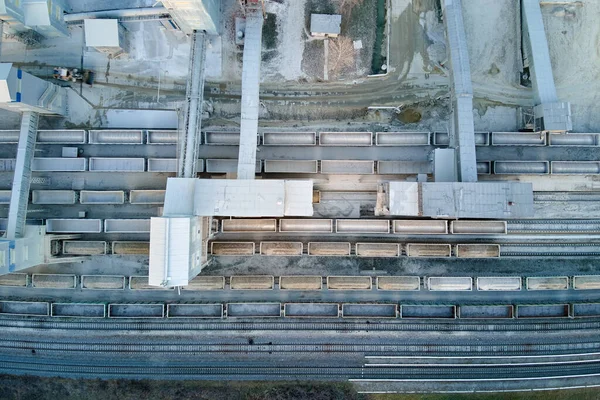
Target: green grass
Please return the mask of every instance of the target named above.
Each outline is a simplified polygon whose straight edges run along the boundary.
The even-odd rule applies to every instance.
[[[547,391],[525,392],[494,393],[476,394],[377,394],[369,395],[368,400],[595,400],[600,399],[600,389],[590,388],[592,389],[555,390]]]

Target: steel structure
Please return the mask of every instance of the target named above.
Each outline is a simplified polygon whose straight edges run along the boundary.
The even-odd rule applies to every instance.
[[[179,145],[179,155],[178,176],[189,178],[195,177],[197,173],[197,153],[201,138],[200,129],[201,125],[204,84],[206,41],[205,33],[200,31],[193,31],[189,69],[190,73],[186,85],[186,102],[185,111],[183,114],[183,122],[180,126]]]
[[[246,15],[246,26],[243,57],[242,88],[240,136],[240,140],[237,175],[238,179],[254,179],[255,175],[256,153],[256,139],[258,132],[259,98],[260,74],[263,17],[262,8],[248,8]]]

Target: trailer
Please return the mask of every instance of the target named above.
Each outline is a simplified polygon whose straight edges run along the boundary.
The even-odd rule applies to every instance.
[[[63,254],[68,255],[84,255],[88,256],[95,255],[103,255],[107,253],[107,243],[104,241],[63,241]]]
[[[570,133],[566,134],[549,134],[549,146],[562,146],[585,147],[595,147],[600,146],[600,134],[592,134],[594,133],[586,134],[575,134]]]
[[[101,219],[46,219],[46,229],[47,233],[101,233],[103,225]]]
[[[594,161],[551,161],[551,174],[572,175],[596,175],[600,174],[600,162]]]
[[[238,159],[206,159],[206,173],[237,173]],[[262,164],[261,160],[257,160],[255,172],[259,174],[262,170]]]
[[[550,173],[550,163],[547,161],[495,161],[493,166],[494,174],[498,174],[533,175],[545,175]]]
[[[19,130],[0,130],[0,143],[5,144],[15,144],[19,142],[20,132]]]
[[[178,160],[175,158],[148,158],[148,172],[163,172],[176,173],[178,166]]]
[[[10,190],[0,190],[0,204],[5,205],[11,204],[10,203],[11,199],[11,195],[12,191]]]
[[[86,144],[86,130],[38,130],[37,133],[36,143],[41,144]]]
[[[451,257],[451,244],[418,244],[412,243],[407,245],[407,256],[412,257],[428,257],[432,258],[447,257]]]
[[[255,232],[277,232],[277,219],[223,219],[221,222],[221,229],[223,233],[232,233]]]
[[[351,253],[351,244],[347,242],[308,242],[308,255],[313,256],[349,256]]]
[[[318,173],[318,160],[265,160],[265,173],[310,173],[308,174]]]
[[[410,175],[417,174],[431,174],[433,171],[432,163],[425,161],[377,161],[377,173],[381,175],[388,174]]]
[[[113,241],[112,244],[112,254],[119,255],[149,255],[150,243],[141,241]]]
[[[57,158],[51,157],[45,158],[34,158],[32,164],[32,171],[37,172],[82,172],[87,170],[87,159],[78,157],[74,158],[65,158],[61,157]]]
[[[106,219],[105,221],[104,232],[107,233],[150,233],[150,219]]]
[[[542,133],[510,132],[492,132],[492,146],[546,146],[546,135]]]
[[[387,291],[420,291],[420,276],[377,276],[377,289]]]
[[[176,145],[178,141],[179,133],[177,130],[148,130],[146,135],[147,139],[146,138],[146,143],[150,145]]]
[[[372,290],[372,281],[371,277],[367,276],[327,276],[327,288],[330,290]]]
[[[143,144],[144,135],[142,130],[89,130],[89,144]]]
[[[91,191],[82,190],[80,193],[80,204],[124,204],[125,199],[125,195],[123,191]]]
[[[507,221],[492,221],[488,220],[484,221],[470,220],[457,220],[455,221],[451,221],[451,225],[450,230],[452,234],[489,235],[503,235],[507,234]]]
[[[255,251],[255,242],[211,242],[211,254],[217,256],[249,256],[254,255]]]
[[[32,204],[76,204],[76,192],[73,190],[32,190]]]
[[[333,233],[333,219],[279,219],[279,232],[286,233]]]
[[[448,222],[444,220],[393,220],[393,234],[412,235],[437,235],[441,234],[444,235],[448,233]]]
[[[389,233],[390,229],[390,225],[389,220],[379,220],[357,219],[336,219],[336,233],[359,233],[363,234],[374,233],[380,233],[385,234]]]
[[[259,250],[261,255],[268,256],[299,256],[303,254],[303,242],[260,242]]]
[[[375,140],[376,146],[426,146],[430,145],[430,140],[431,132],[412,132],[408,131],[406,132],[375,132]]]
[[[101,172],[144,172],[146,160],[143,158],[113,158],[95,157],[91,157],[89,167],[90,171]]]
[[[279,279],[280,290],[321,290],[323,280],[321,276],[281,276]]]
[[[357,256],[362,257],[397,257],[401,255],[400,245],[396,243],[357,243],[355,248],[355,252]]]
[[[372,132],[321,132],[319,135],[319,144],[323,146],[372,146]]]
[[[321,160],[321,173],[326,174],[346,174],[367,175],[375,173],[375,161],[353,160]]]
[[[263,146],[315,146],[317,143],[317,137],[316,132],[263,132]]]
[[[458,244],[456,247],[456,256],[460,258],[500,258],[500,245],[496,244]]]
[[[166,190],[130,190],[129,200],[131,204],[164,204]]]

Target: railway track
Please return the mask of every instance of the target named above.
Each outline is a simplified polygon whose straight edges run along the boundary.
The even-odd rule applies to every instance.
[[[526,256],[530,257],[551,256],[560,256],[581,257],[596,256],[600,255],[600,244],[580,243],[572,243],[567,244],[563,243],[557,244],[548,243],[540,244],[532,244],[518,243],[516,244],[502,244],[500,248],[501,256],[518,256],[522,257]]]
[[[414,380],[427,379],[438,380],[501,379],[527,378],[550,379],[561,377],[596,376],[600,375],[600,361],[589,363],[577,363],[569,365],[547,363],[534,366],[458,366],[454,365],[445,367],[435,366],[379,366],[359,365],[341,366],[337,365],[325,366],[298,366],[291,361],[289,365],[271,366],[266,365],[238,366],[214,366],[196,365],[192,362],[174,365],[167,362],[151,365],[127,365],[110,362],[82,362],[74,363],[63,360],[0,357],[0,372],[45,375],[89,376],[106,378],[115,377],[167,379],[197,379],[201,380],[222,379],[226,377],[238,379],[267,380],[279,379],[296,380],[301,379],[324,380],[369,379],[395,379]]]
[[[226,354],[293,353],[299,354],[314,353],[358,353],[371,356],[380,355],[392,356],[418,354],[463,355],[504,354],[508,356],[515,356],[525,354],[532,355],[538,353],[545,355],[561,354],[576,351],[581,352],[600,351],[600,341],[582,342],[578,341],[544,344],[515,343],[487,345],[476,345],[461,343],[443,345],[427,344],[394,344],[388,343],[366,344],[362,343],[350,344],[335,343],[295,344],[193,344],[171,343],[109,343],[85,342],[58,342],[50,341],[46,342],[26,340],[2,340],[0,344],[0,350],[4,351],[13,350],[35,350],[36,354],[43,354],[80,352],[102,354],[121,353],[136,354],[155,354],[159,353],[187,355],[198,353]]]
[[[131,331],[174,331],[291,331],[388,331],[413,331],[502,332],[553,331],[600,330],[600,318],[591,318],[584,320],[565,320],[541,319],[534,322],[530,320],[503,320],[469,321],[461,320],[458,324],[455,319],[442,323],[396,321],[376,322],[369,323],[340,321],[340,322],[323,321],[307,322],[268,322],[260,321],[188,322],[184,320],[159,322],[115,321],[99,322],[95,320],[65,321],[60,321],[45,319],[35,319],[31,317],[19,318],[0,318],[0,328],[8,328],[46,330],[54,330]]]
[[[570,234],[593,233],[600,233],[600,220],[559,219],[553,220],[540,219],[538,220],[507,220],[507,226],[508,234]]]

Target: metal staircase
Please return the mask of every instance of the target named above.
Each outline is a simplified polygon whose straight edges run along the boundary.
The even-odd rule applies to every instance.
[[[11,197],[6,235],[8,239],[22,238],[24,234],[31,177],[31,166],[34,154],[39,118],[39,114],[34,112],[24,112],[22,117],[15,169],[12,188]]]
[[[189,73],[187,83],[186,102],[186,106],[183,123],[180,123],[178,157],[178,177],[195,178],[197,173],[197,167],[198,159],[197,154],[201,136],[200,131],[201,125],[204,84],[206,36],[204,32],[194,31],[192,42],[190,58]]]

